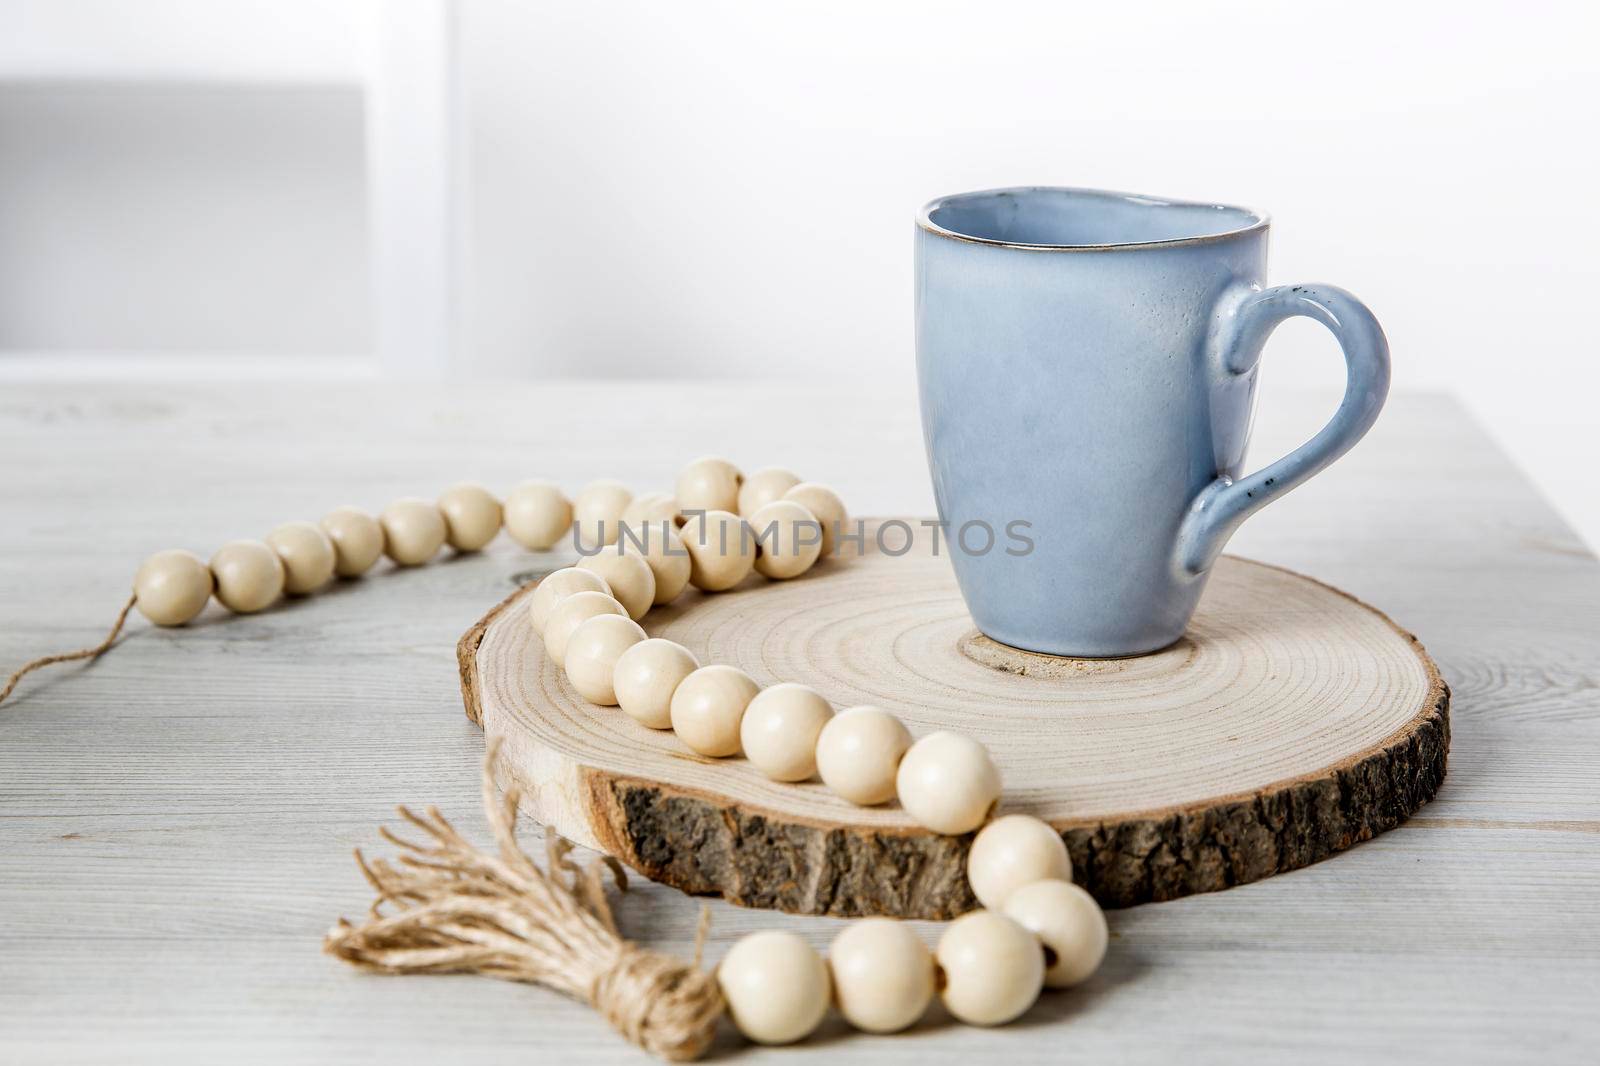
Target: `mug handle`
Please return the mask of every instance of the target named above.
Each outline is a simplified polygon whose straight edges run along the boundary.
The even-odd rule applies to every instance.
[[[1317,320],[1332,332],[1342,348],[1347,368],[1346,390],[1338,410],[1318,434],[1301,447],[1260,470],[1237,480],[1222,475],[1199,492],[1181,523],[1178,536],[1176,562],[1185,577],[1198,576],[1212,565],[1230,536],[1245,519],[1267,503],[1308,480],[1353,447],[1373,425],[1383,405],[1390,383],[1390,360],[1386,337],[1371,311],[1352,295],[1336,286],[1320,285],[1276,286],[1249,294],[1224,313],[1215,336],[1223,376],[1236,377],[1252,372],[1259,361],[1264,344],[1276,326],[1289,317],[1302,316]]]

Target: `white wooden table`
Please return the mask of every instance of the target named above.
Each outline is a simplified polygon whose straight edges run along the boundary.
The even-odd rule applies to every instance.
[[[257,617],[231,619],[211,611],[185,631],[156,631],[141,623],[101,662],[34,675],[0,712],[0,1062],[604,1062],[640,1060],[588,1010],[541,989],[469,977],[387,978],[358,975],[319,953],[322,930],[369,903],[349,854],[400,801],[436,803],[476,833],[481,734],[463,717],[452,651],[457,636],[524,573],[553,563],[500,540],[487,555],[367,578]],[[1438,799],[1405,827],[1306,870],[1218,894],[1114,913],[1112,953],[1090,986],[1044,999],[1022,1022],[996,1032],[961,1028],[937,1013],[909,1035],[869,1039],[835,1022],[798,1050],[746,1051],[729,1035],[718,1048],[747,1062],[841,1055],[883,1062],[1286,1062],[1592,1061],[1600,1036],[1600,565],[1453,401],[1438,396],[1397,396],[1369,440],[1330,472],[1249,522],[1230,549],[1314,574],[1382,608],[1421,636],[1455,690],[1450,774]],[[503,489],[525,477],[622,477],[640,490],[666,486],[686,459],[715,450],[749,466],[779,463],[837,485],[857,513],[932,513],[910,384],[894,391],[639,385],[443,388],[10,386],[0,397],[0,666],[99,639],[144,554],[173,545],[199,551],[349,502],[369,507],[471,478]],[[648,883],[622,903],[621,920],[634,936],[687,953],[698,903]],[[1297,443],[1332,406],[1332,398],[1266,398],[1254,453],[1263,460]],[[744,931],[783,924],[823,947],[840,926],[716,904],[711,959]]]

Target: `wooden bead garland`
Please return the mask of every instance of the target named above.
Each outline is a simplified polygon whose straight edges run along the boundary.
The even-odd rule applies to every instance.
[[[633,619],[606,614],[591,618],[579,625],[568,641],[565,666],[568,678],[578,692],[589,702],[604,706],[616,705],[618,701],[615,693],[613,676],[615,667],[622,654],[647,638],[645,631]]]
[[[134,585],[135,600],[141,612],[154,624],[165,626],[183,625],[198,615],[212,595],[214,588],[214,578],[206,563],[190,552],[179,550],[170,550],[155,553],[141,565],[135,576]]]
[[[686,745],[698,753],[710,757],[724,757],[737,754],[741,747],[741,721],[749,704],[760,691],[755,681],[736,667],[716,664],[701,667],[684,679],[675,690],[670,700],[670,717],[673,730]]]
[[[817,519],[802,505],[794,501],[778,500],[762,506],[748,520],[757,537],[754,569],[768,579],[783,580],[800,576],[810,569],[820,557],[822,548],[822,531]]]
[[[828,967],[821,957],[800,937],[788,931],[763,931],[746,936],[733,946],[716,969],[717,981],[735,1024],[748,1038],[763,1044],[789,1044],[808,1036],[821,1022],[829,1006],[831,983]]]
[[[937,832],[954,835],[970,832],[984,823],[999,800],[1001,785],[999,773],[985,748],[969,738],[945,730],[924,737],[914,743],[902,758],[897,772],[896,787],[901,804],[919,823]]]
[[[1020,1016],[1035,1002],[1043,986],[1045,966],[1040,943],[1032,933],[1012,918],[986,909],[960,916],[946,927],[936,948],[936,959],[945,979],[941,997],[946,1008],[958,1019],[971,1025],[988,1026],[1004,1024]]]
[[[1098,968],[1107,950],[1109,932],[1104,914],[1095,899],[1081,887],[1066,880],[1042,880],[1018,888],[1007,897],[1003,910],[1010,917],[1034,933],[1045,946],[1048,966],[1044,981],[1048,988],[1067,988],[1083,982]]]
[[[740,488],[744,479],[742,473],[728,460],[718,457],[703,457],[692,462],[680,473],[675,486],[675,497],[683,513],[718,510],[737,513]]]
[[[507,532],[515,541],[528,550],[543,551],[553,546],[567,533],[573,522],[573,505],[554,483],[531,479],[516,486],[507,497],[503,506],[503,519]]]
[[[579,566],[596,574],[606,582],[612,595],[624,606],[630,618],[637,620],[643,618],[655,603],[656,583],[653,570],[644,558],[637,554],[623,554],[607,549],[582,561]]]
[[[1072,866],[1064,841],[1056,830],[1040,819],[1014,813],[991,821],[976,834],[968,855],[968,880],[975,896],[987,908],[1000,909],[1017,889],[1046,879],[1071,882]]]
[[[691,651],[679,644],[662,638],[650,638],[628,649],[619,657],[613,672],[614,691],[621,709],[639,723],[653,729],[671,729],[671,699],[681,682],[701,666]]]
[[[432,559],[444,545],[447,537],[446,521],[438,506],[431,501],[411,497],[398,500],[386,507],[379,518],[385,535],[385,551],[392,561],[401,566],[421,565]]]
[[[277,554],[264,542],[240,539],[226,544],[212,556],[209,566],[216,583],[215,597],[225,606],[237,613],[254,613],[270,606],[284,593],[285,569]]]
[[[623,515],[632,500],[632,493],[619,481],[607,479],[590,483],[577,495],[573,505],[573,522],[578,540],[585,545],[602,546],[616,543]]]
[[[681,529],[681,538],[690,555],[691,568],[690,583],[707,593],[729,590],[741,582],[753,571],[756,552],[754,539],[747,525],[734,513],[721,510],[711,510],[691,517]]]
[[[839,535],[844,530],[848,517],[844,503],[831,488],[817,482],[802,482],[789,489],[783,496],[784,500],[798,503],[811,513],[821,526],[822,539],[820,552],[823,557],[831,557],[835,554]]]
[[[792,488],[800,483],[800,479],[790,471],[776,467],[769,467],[757,471],[744,480],[737,497],[738,514],[750,519],[764,506],[780,499]]]
[[[842,711],[824,725],[817,739],[816,758],[819,774],[826,785],[843,798],[859,806],[870,806],[884,803],[895,797],[897,771],[902,758],[913,742],[910,732],[899,719],[877,707],[863,705]]]
[[[579,592],[591,591],[611,595],[610,585],[598,574],[590,570],[578,568],[566,568],[547,575],[538,585],[529,599],[528,612],[531,626],[536,634],[543,637],[551,612],[566,598]]]
[[[876,917],[851,922],[835,937],[827,956],[837,1003],[842,1014],[855,1028],[874,1033],[892,1033],[908,1028],[922,1017],[935,994],[937,978],[933,955],[910,927],[895,919]]]
[[[637,622],[654,606],[670,603],[690,582],[708,593],[734,587],[755,571],[776,580],[798,577],[837,549],[847,510],[833,490],[773,467],[746,478],[726,460],[705,457],[685,469],[672,493],[636,497],[618,482],[594,482],[571,503],[549,482],[523,482],[501,503],[479,485],[456,485],[433,502],[409,497],[389,505],[378,519],[351,507],[337,508],[316,525],[290,522],[260,541],[232,541],[207,564],[186,551],[159,552],[140,565],[130,603],[157,625],[181,625],[197,616],[210,596],[240,614],[262,610],[287,593],[307,596],[337,576],[358,577],[386,553],[400,567],[425,563],[447,543],[459,553],[480,550],[504,527],[519,544],[543,550],[571,531],[582,542],[615,546],[546,576],[527,600],[532,626],[579,695],[598,705],[615,705],[650,729],[672,728],[691,750],[710,758],[743,754],[774,781],[802,781],[816,775],[842,798],[864,806],[897,799],[915,820],[938,833],[962,834],[982,827],[969,851],[968,881],[985,908],[950,923],[932,954],[909,927],[889,919],[860,919],[838,935],[826,962],[800,938],[781,932],[754,933],[734,945],[713,976],[735,1024],[753,1041],[788,1044],[815,1030],[833,997],[847,1020],[867,1032],[897,1032],[920,1019],[937,987],[949,1012],[972,1025],[1000,1025],[1024,1013],[1044,987],[1068,987],[1089,978],[1109,943],[1105,919],[1092,897],[1071,882],[1071,864],[1058,831],[1035,819],[1017,814],[987,822],[1000,796],[1000,775],[982,744],[944,731],[915,740],[894,715],[866,705],[835,713],[824,697],[802,684],[783,683],[764,690],[734,666],[699,663],[691,651],[669,640],[650,638]],[[383,952],[376,944],[354,947],[355,926],[330,934],[329,949],[361,965]],[[632,1038],[671,1058],[695,1057],[705,1047],[702,1034],[660,1045],[630,1030]],[[610,921],[595,880],[590,879],[582,905]],[[40,663],[98,654],[116,638],[122,620],[101,646]],[[794,530],[811,525],[815,542],[796,551]],[[778,529],[778,548],[764,549],[761,533]],[[450,836],[447,822],[417,823]]]
[[[561,600],[551,612],[545,624],[544,639],[546,652],[553,663],[564,668],[567,648],[571,638],[580,625],[592,618],[605,614],[613,614],[628,618],[628,612],[622,604],[609,594],[593,591],[576,592]]]
[[[740,741],[745,757],[772,780],[793,782],[809,779],[817,772],[816,752],[818,736],[833,714],[832,706],[816,691],[802,684],[790,682],[771,686],[755,696],[746,707],[740,726]]]
[[[324,517],[320,525],[334,547],[335,555],[335,572],[339,577],[352,578],[364,574],[384,554],[385,536],[381,525],[376,518],[353,507],[343,506],[336,509]]]
[[[285,569],[285,591],[292,595],[308,595],[317,591],[333,579],[336,565],[336,553],[332,542],[320,527],[308,522],[291,522],[280,526],[267,536],[266,542],[277,554]]]
[[[466,483],[453,486],[438,498],[437,505],[446,522],[446,541],[457,552],[475,552],[488,545],[500,531],[503,521],[502,503],[481,485]]]

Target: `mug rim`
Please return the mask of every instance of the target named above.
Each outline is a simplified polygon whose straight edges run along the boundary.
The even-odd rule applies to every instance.
[[[1270,226],[1270,217],[1266,212],[1240,206],[1082,187],[1033,185],[994,188],[951,194],[935,198],[922,206],[916,217],[917,226],[930,234],[966,243],[1029,251],[1056,252],[1091,252],[1174,247],[1218,242],[1265,230]],[[1201,234],[1156,240],[1082,244],[1058,244],[1013,242],[958,232],[939,225],[932,220],[932,212],[958,201],[1008,194],[1042,193],[1071,193],[1078,196],[1117,199],[1142,206],[1195,207],[1237,212],[1252,219],[1248,224],[1218,233]]]

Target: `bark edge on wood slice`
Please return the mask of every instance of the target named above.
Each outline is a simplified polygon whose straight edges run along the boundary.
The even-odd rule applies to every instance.
[[[1280,568],[1226,556],[1218,563],[1188,636],[1168,650],[1130,660],[1072,660],[1018,651],[983,638],[971,627],[947,561],[919,549],[893,557],[877,551],[869,522],[866,555],[827,560],[802,579],[778,583],[753,578],[732,592],[708,595],[691,590],[643,620],[648,632],[681,641],[705,661],[737,664],[764,686],[789,679],[812,685],[836,704],[874,703],[900,715],[918,736],[938,728],[961,729],[990,745],[1007,781],[1001,811],[1032,813],[1056,825],[1069,847],[1077,881],[1112,908],[1225,889],[1314,863],[1402,823],[1434,795],[1446,774],[1450,692],[1420,642],[1381,613],[1333,587]],[[808,914],[946,919],[976,907],[963,872],[970,836],[946,837],[918,828],[895,806],[855,809],[813,781],[799,786],[767,781],[743,759],[710,760],[613,709],[586,704],[549,662],[518,605],[536,581],[507,597],[467,632],[457,647],[467,717],[505,740],[495,771],[501,786],[517,785],[529,815],[580,843],[611,853],[652,879],[744,905]]]

